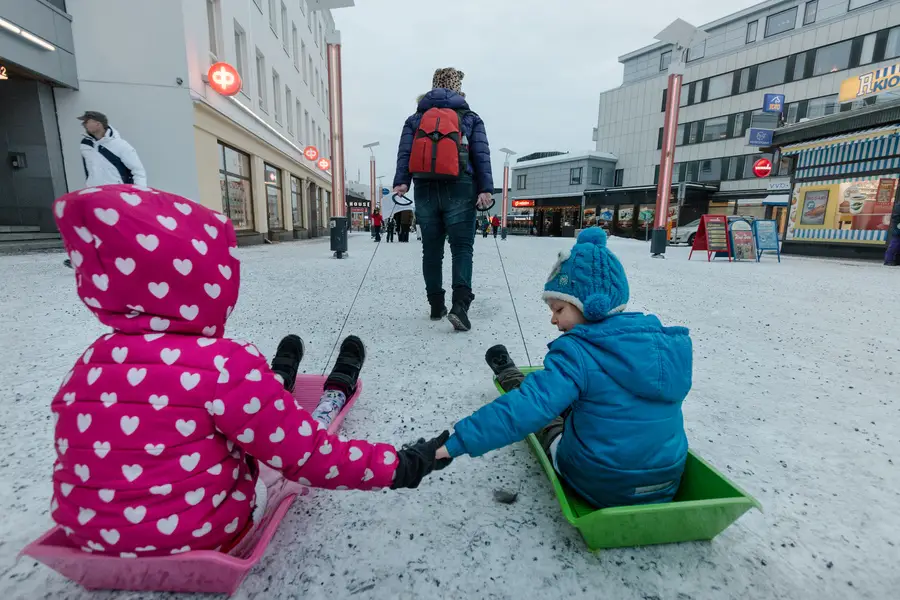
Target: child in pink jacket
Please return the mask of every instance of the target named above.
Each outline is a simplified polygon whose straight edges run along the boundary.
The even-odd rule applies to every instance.
[[[236,236],[229,218],[184,198],[140,186],[111,185],[68,194],[54,203],[55,217],[76,276],[78,295],[99,320],[113,329],[90,346],[66,376],[52,403],[57,454],[51,515],[74,543],[85,551],[125,557],[167,555],[191,550],[228,548],[252,527],[258,459],[283,473],[286,478],[314,487],[367,490],[417,486],[424,476],[448,463],[435,463],[434,454],[447,435],[397,451],[392,445],[339,440],[296,405],[291,393],[303,347],[296,335],[284,339],[270,369],[254,345],[223,338],[225,322],[238,300],[240,263],[235,256]],[[365,353],[361,341],[351,337],[346,340],[324,391],[328,407],[343,403],[354,390]]]

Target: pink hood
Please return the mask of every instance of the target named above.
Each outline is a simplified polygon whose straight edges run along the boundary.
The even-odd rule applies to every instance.
[[[226,321],[237,301],[239,289],[239,261],[231,254],[236,245],[236,236],[232,224],[226,216],[177,195],[133,185],[111,185],[74,192],[59,198],[54,205],[55,217],[67,251],[75,269],[79,296],[100,321],[120,332],[131,334],[167,332],[222,337]]]

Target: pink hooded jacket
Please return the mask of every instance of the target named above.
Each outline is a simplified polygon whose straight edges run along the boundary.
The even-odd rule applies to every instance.
[[[286,478],[315,487],[368,490],[390,486],[399,460],[392,445],[340,440],[319,428],[308,413],[298,407],[255,346],[223,338],[225,323],[238,298],[240,264],[233,254],[237,240],[229,218],[184,198],[140,186],[112,185],[71,193],[55,201],[55,217],[76,274],[78,296],[100,320],[114,330],[92,343],[67,375],[52,403],[57,454],[51,515],[75,544],[88,551],[126,557],[174,554],[190,550],[218,548],[232,540],[248,523],[255,500],[255,458],[283,472]]]

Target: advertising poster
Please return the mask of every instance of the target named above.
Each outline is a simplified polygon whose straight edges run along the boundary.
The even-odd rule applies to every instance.
[[[733,244],[734,260],[755,260],[755,251],[753,235],[750,229],[741,227],[746,223],[734,224],[731,232]]]
[[[765,251],[776,251],[778,258],[778,262],[780,262],[780,248],[777,231],[777,222],[774,220],[754,220],[752,227],[756,246],[757,260],[758,262]]]
[[[800,224],[805,225],[823,225],[825,221],[825,217],[829,198],[829,191],[824,190],[806,192],[803,198],[800,214]]]

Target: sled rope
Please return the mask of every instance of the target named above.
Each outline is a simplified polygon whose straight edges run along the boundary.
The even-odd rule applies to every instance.
[[[525,339],[521,321],[518,314],[513,294],[499,245],[497,238],[495,236],[494,240],[501,266],[507,286],[514,313],[520,334],[521,339],[529,367],[533,367],[530,357]]]

